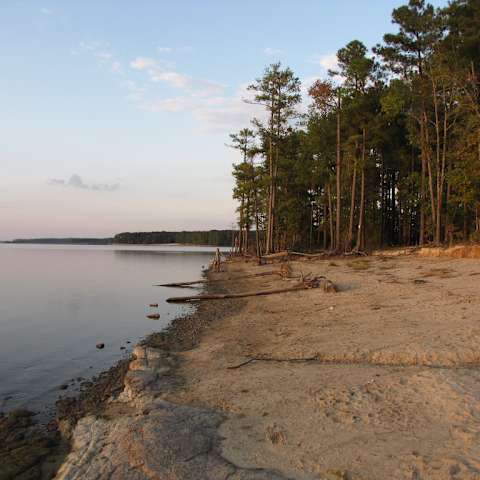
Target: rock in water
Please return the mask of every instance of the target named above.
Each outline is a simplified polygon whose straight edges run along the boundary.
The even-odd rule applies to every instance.
[[[105,346],[105,344],[103,343],[97,343],[96,346],[97,349],[103,349]]]
[[[158,303],[151,303],[149,306],[151,307],[158,308]]]
[[[146,317],[150,319],[158,319],[160,318],[160,314],[156,313],[154,314],[148,314]]]

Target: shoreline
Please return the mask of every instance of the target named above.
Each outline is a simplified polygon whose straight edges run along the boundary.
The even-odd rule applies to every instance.
[[[121,359],[109,368],[81,384],[80,389],[75,395],[61,398],[55,402],[55,416],[45,425],[40,425],[35,418],[36,413],[23,409],[15,409],[6,413],[0,413],[0,455],[2,459],[0,478],[15,478],[21,474],[33,479],[53,478],[52,475],[65,459],[70,451],[70,443],[73,431],[79,420],[90,415],[102,416],[107,412],[109,402],[121,394],[125,386],[125,378],[129,370],[129,365],[135,358],[134,352],[137,347],[161,350],[173,357],[176,353],[194,347],[203,328],[213,320],[221,317],[226,313],[217,306],[203,304],[196,306],[195,311],[174,318],[169,325],[159,332],[153,332],[134,345],[128,357]],[[203,292],[224,293],[220,283],[207,284],[202,287]],[[203,271],[206,278],[210,277],[211,271]],[[25,448],[29,449],[29,454],[25,455]],[[19,455],[15,454],[15,450],[19,450]]]
[[[478,395],[480,356],[476,349],[480,336],[474,316],[480,307],[480,284],[471,280],[480,273],[478,260],[403,255],[354,258],[296,259],[289,262],[294,273],[323,274],[339,288],[336,294],[314,289],[274,295],[200,303],[194,313],[175,319],[165,331],[151,335],[135,347],[130,363],[118,380],[114,395],[98,405],[97,411],[82,411],[72,435],[69,454],[63,456],[56,480],[124,479],[231,480],[371,480],[420,478],[424,480],[477,480],[476,463],[480,457],[480,401]],[[226,263],[224,273],[208,272],[208,293],[234,293],[277,288],[294,281],[275,276],[251,275],[272,270],[272,265],[259,266],[251,262],[234,259]]]

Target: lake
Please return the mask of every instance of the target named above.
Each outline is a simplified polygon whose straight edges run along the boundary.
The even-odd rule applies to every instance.
[[[186,294],[185,289],[154,287],[155,283],[195,280],[201,278],[202,266],[208,266],[215,249],[210,247],[158,246],[127,246],[19,245],[3,244],[0,248],[0,412],[24,407],[47,416],[51,414],[58,394],[71,395],[79,388],[80,377],[87,379],[109,367],[126,355],[136,342],[152,332],[161,330],[176,316],[189,312],[193,307],[165,303],[167,297]],[[149,320],[146,314],[160,312],[160,320]],[[104,342],[104,349],[97,349],[96,344]],[[152,303],[158,303],[158,309],[148,307]]]

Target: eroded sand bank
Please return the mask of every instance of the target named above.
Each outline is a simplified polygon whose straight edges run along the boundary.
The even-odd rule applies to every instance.
[[[477,259],[425,258],[413,256],[381,257],[290,262],[294,272],[324,274],[340,288],[337,294],[328,294],[316,289],[215,303],[220,313],[205,323],[196,348],[167,351],[149,347],[136,347],[137,360],[131,364],[123,394],[111,404],[103,416],[80,419],[74,434],[73,449],[57,478],[206,479],[409,479],[480,479],[480,264]],[[222,287],[234,292],[282,287],[288,281],[274,275],[225,282]],[[230,278],[273,268],[230,261],[224,273],[210,275],[214,278]]]

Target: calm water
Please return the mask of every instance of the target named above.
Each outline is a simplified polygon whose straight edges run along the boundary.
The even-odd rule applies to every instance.
[[[0,245],[0,412],[23,406],[48,415],[58,395],[73,394],[78,387],[77,377],[88,378],[107,368],[128,353],[133,344],[149,333],[160,330],[176,316],[187,311],[189,307],[166,304],[165,299],[170,296],[186,294],[185,290],[154,287],[154,283],[194,280],[201,277],[201,267],[209,264],[214,248],[169,246],[155,247],[131,246],[74,246]],[[154,311],[160,312],[160,320],[148,320],[145,315]],[[95,347],[98,342],[105,342],[105,347],[102,351]],[[159,310],[149,308],[149,303],[159,303]],[[62,392],[59,387],[67,383],[70,387]]]

